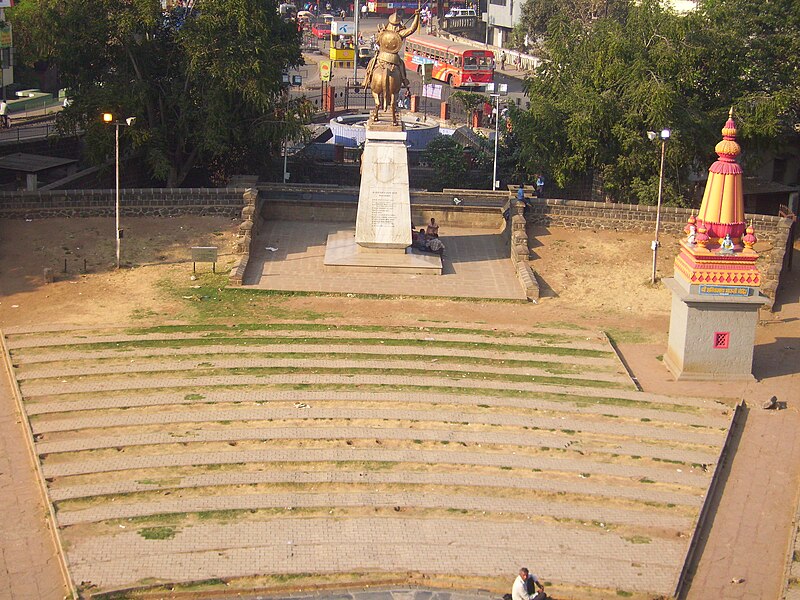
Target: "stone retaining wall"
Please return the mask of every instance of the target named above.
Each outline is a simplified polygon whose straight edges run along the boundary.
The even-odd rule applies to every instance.
[[[239,217],[243,204],[242,195],[245,190],[241,188],[152,188],[148,189],[121,189],[120,194],[120,208],[122,216],[160,216],[167,217],[185,215]],[[115,189],[96,189],[92,190],[63,190],[28,192],[0,192],[0,218],[31,219],[62,217],[70,218],[79,217],[111,216],[115,215]]]

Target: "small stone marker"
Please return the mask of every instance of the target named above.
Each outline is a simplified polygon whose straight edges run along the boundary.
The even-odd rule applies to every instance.
[[[212,263],[212,272],[216,273],[215,268],[218,256],[218,247],[212,247],[191,247],[193,266],[193,273],[196,272],[196,262],[208,262]]]
[[[53,272],[53,268],[47,267],[43,269],[43,276],[44,284],[52,284],[54,280]]]

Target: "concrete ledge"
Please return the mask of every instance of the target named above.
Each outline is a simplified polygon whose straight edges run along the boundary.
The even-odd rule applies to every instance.
[[[395,252],[365,252],[355,243],[354,230],[334,232],[328,236],[324,261],[325,269],[334,272],[376,272],[385,273],[441,275],[442,271],[441,259],[438,255],[417,253],[412,248],[400,249]]]

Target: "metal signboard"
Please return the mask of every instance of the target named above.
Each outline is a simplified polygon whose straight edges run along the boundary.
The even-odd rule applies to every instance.
[[[355,35],[355,23],[351,21],[331,21],[331,35]]]
[[[213,263],[212,269],[215,273],[215,266],[218,256],[218,247],[191,247],[192,260],[193,264],[193,272],[196,268],[196,262],[208,262]]]
[[[319,62],[320,76],[322,82],[329,82],[331,78],[331,60],[324,60]]]
[[[427,84],[423,86],[423,96],[429,98],[441,100],[442,96],[442,85],[434,84]]]
[[[0,28],[0,48],[9,48],[13,46],[13,41],[11,24],[7,22]]]
[[[718,296],[733,296],[746,297],[750,296],[752,291],[750,287],[729,286],[721,285],[700,285],[698,289],[699,294],[703,295]]]

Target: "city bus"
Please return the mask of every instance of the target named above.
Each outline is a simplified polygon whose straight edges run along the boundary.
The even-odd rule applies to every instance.
[[[471,87],[482,86],[493,81],[493,75],[495,64],[493,51],[478,49],[468,45],[455,43],[443,38],[425,35],[412,35],[405,40],[404,59],[406,68],[421,72],[423,63],[433,63],[432,78],[448,83],[452,87]]]

